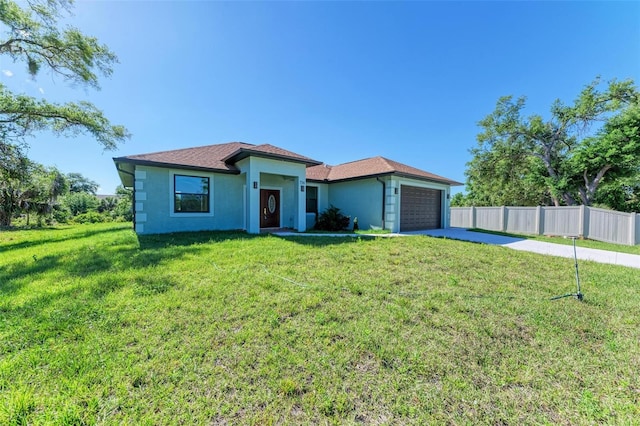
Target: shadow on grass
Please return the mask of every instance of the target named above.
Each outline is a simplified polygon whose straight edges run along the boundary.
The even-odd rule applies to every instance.
[[[174,246],[181,247],[209,243],[221,242],[231,240],[252,240],[258,238],[262,238],[266,236],[265,234],[249,234],[243,231],[200,231],[198,232],[184,232],[161,234],[138,235],[138,239],[141,250],[160,249]]]
[[[390,238],[388,237],[383,237],[364,235],[326,236],[317,235],[319,236],[275,236],[278,238],[298,244],[307,246],[320,247],[340,245],[361,243],[364,242],[368,243],[374,241],[379,238]]]
[[[166,261],[179,259],[188,254],[194,254],[204,249],[201,243],[229,238],[223,235],[200,235],[192,234],[142,237],[138,241],[134,239],[122,240],[115,244],[108,242],[89,248],[78,249],[74,248],[61,250],[52,247],[44,257],[26,254],[19,259],[0,267],[0,294],[7,296],[19,291],[30,282],[42,279],[47,280],[46,275],[55,275],[55,280],[72,280],[78,278],[103,279],[97,276],[109,271],[115,276],[127,275],[138,276],[145,268],[159,265]],[[123,232],[124,228],[106,229],[77,233],[65,238],[47,238],[43,240],[29,241],[16,244],[22,247],[33,247],[44,244],[88,238],[101,234]],[[98,289],[93,292],[101,297],[108,293],[108,289],[116,289],[120,287],[110,279],[105,279],[105,289]],[[165,284],[158,287],[169,288]],[[154,287],[151,283],[147,287]]]
[[[133,297],[151,297],[165,293],[180,284],[180,279],[174,275],[157,273],[154,267],[166,262],[179,260],[186,255],[196,255],[207,247],[198,243],[212,240],[210,236],[183,236],[142,238],[141,248],[135,238],[107,241],[91,249],[66,248],[51,251],[49,255],[33,258],[26,256],[0,269],[0,293],[3,297],[0,306],[0,317],[4,318],[0,327],[7,339],[7,344],[0,348],[0,354],[25,350],[33,346],[42,345],[50,339],[85,339],[92,327],[111,327],[120,325],[103,322],[106,318],[104,298],[128,286]],[[110,231],[101,231],[84,233],[71,239],[91,236]],[[34,285],[33,291],[20,293],[24,287]],[[12,299],[12,295],[19,294],[19,300]],[[123,229],[111,229],[115,234]],[[215,238],[223,239],[227,237],[219,235]]]
[[[157,249],[175,246],[186,246],[209,243],[214,243],[235,240],[250,240],[276,238],[305,245],[318,246],[324,246],[346,244],[360,241],[370,241],[376,239],[376,236],[352,235],[348,235],[336,237],[324,236],[280,236],[276,234],[263,233],[261,234],[250,234],[243,231],[201,231],[197,232],[184,232],[165,234],[141,235],[138,238],[141,250]]]
[[[373,241],[376,237],[354,236],[342,237],[302,237],[294,236],[280,237],[269,234],[251,234],[241,231],[205,231],[137,236],[137,246],[132,240],[120,242],[116,245],[107,243],[91,249],[56,251],[52,248],[52,254],[40,257],[25,255],[20,260],[4,266],[0,270],[0,292],[6,296],[17,292],[31,281],[40,280],[44,275],[55,273],[58,279],[88,278],[108,272],[118,275],[129,273],[134,275],[142,269],[159,265],[166,261],[174,261],[186,255],[192,255],[206,249],[203,245],[233,240],[245,241],[276,238],[303,245],[321,247]],[[11,248],[32,247],[51,243],[90,238],[100,234],[124,232],[123,227],[73,232],[69,237],[54,238],[16,243]],[[103,297],[111,291],[122,287],[110,279],[104,279],[104,288],[97,288],[92,291],[97,297]],[[164,284],[157,288],[168,288]],[[153,283],[147,286],[153,288]]]
[[[60,262],[60,256],[46,256],[41,258],[36,258],[11,265],[5,266],[0,269],[0,293],[6,296],[19,290],[23,285],[21,278],[37,275],[43,273],[59,266]]]
[[[112,227],[105,229],[87,229],[65,236],[58,238],[55,237],[42,239],[36,239],[5,244],[0,242],[0,253],[11,250],[16,250],[33,247],[41,246],[47,244],[63,242],[81,239],[97,235],[121,231],[122,227]],[[60,231],[69,230],[64,228],[40,228],[38,229],[30,229],[27,231],[36,233],[41,232],[49,232],[53,231],[58,232]]]

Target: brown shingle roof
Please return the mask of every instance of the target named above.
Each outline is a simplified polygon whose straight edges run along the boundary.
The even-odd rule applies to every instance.
[[[143,154],[114,158],[115,163],[129,163],[211,170],[230,173],[239,173],[234,163],[251,155],[297,162],[307,164],[306,176],[309,180],[330,182],[393,174],[454,185],[461,185],[461,183],[379,156],[333,166],[326,165],[301,155],[269,144],[255,145],[242,142],[232,142],[228,143]]]
[[[310,165],[316,165],[320,163],[307,157],[268,144],[254,145],[242,142],[232,142],[228,143],[189,148],[113,158],[115,162],[144,164],[151,165],[174,166],[199,169],[206,169],[234,173],[238,171],[233,163],[250,155],[255,155],[304,163]]]
[[[444,177],[427,172],[386,158],[379,156],[333,166],[322,165],[307,168],[307,179],[312,180],[325,180],[329,182],[354,179],[366,177],[373,177],[388,174],[397,174],[409,177],[455,185],[461,185],[461,183],[453,181]]]
[[[317,165],[321,163],[308,157],[268,144],[263,144],[261,145],[250,145],[242,148],[228,156],[225,160],[233,162],[237,161],[250,155],[255,155],[270,158],[281,159],[304,163],[308,165]]]
[[[324,164],[306,168],[306,178],[310,180],[317,180],[319,181],[328,180],[331,170],[331,166]]]
[[[232,142],[230,143],[220,144],[189,148],[135,155],[113,158],[117,162],[133,162],[133,163],[182,166],[231,172],[238,170],[231,164],[225,163],[224,158],[243,148],[253,146],[249,144],[241,142]]]

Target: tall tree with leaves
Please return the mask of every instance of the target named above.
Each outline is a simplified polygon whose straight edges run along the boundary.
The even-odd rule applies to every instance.
[[[113,66],[117,61],[115,54],[93,37],[82,34],[79,30],[70,26],[61,27],[59,20],[67,13],[72,4],[71,0],[30,0],[22,7],[12,0],[0,0],[0,54],[25,65],[28,72],[34,79],[40,72],[48,72],[63,79],[70,84],[99,89],[99,76],[111,76]],[[47,130],[60,135],[69,136],[87,134],[93,137],[106,149],[113,149],[130,136],[125,127],[111,124],[99,109],[87,101],[71,102],[63,104],[55,103],[10,91],[6,86],[0,84],[0,168],[0,176],[3,180],[0,197],[5,197],[11,192],[7,178],[20,179],[19,175],[25,171],[16,170],[16,165],[11,165],[13,158],[20,157],[21,161],[25,159],[26,137],[31,136],[36,132]],[[10,225],[11,212],[4,210],[0,212],[0,225]],[[0,198],[0,210],[6,203],[6,199]]]
[[[68,184],[64,175],[54,167],[47,167],[32,162],[29,168],[29,173],[25,180],[21,181],[18,190],[19,197],[18,199],[20,210],[27,214],[27,225],[29,225],[30,214],[36,214],[38,218],[38,222],[40,225],[43,219],[51,220],[51,215],[55,206],[57,205],[58,197],[65,194],[68,190]]]
[[[97,182],[93,181],[79,173],[72,172],[67,174],[66,178],[69,185],[69,191],[73,193],[85,192],[94,195],[96,195],[99,186]]]
[[[601,80],[597,79],[584,88],[572,105],[566,105],[558,100],[553,103],[548,120],[537,114],[526,118],[521,115],[525,105],[525,98],[514,99],[510,96],[499,99],[495,111],[479,122],[482,131],[478,136],[478,146],[470,151],[474,158],[468,163],[467,176],[470,201],[479,205],[494,204],[510,204],[525,205],[546,204],[547,199],[555,205],[591,204],[602,182],[632,176],[640,166],[640,95],[632,81],[611,81],[602,88]]]

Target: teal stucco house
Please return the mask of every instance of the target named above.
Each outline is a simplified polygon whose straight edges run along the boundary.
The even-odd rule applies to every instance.
[[[287,228],[302,231],[312,228],[318,215],[331,205],[339,207],[344,214],[358,219],[360,229],[387,229],[393,232],[449,227],[450,186],[462,184],[446,178],[381,157],[374,157],[335,166],[330,166],[293,152],[269,144],[257,145],[239,142],[221,144],[113,158],[123,186],[134,189],[134,225],[137,233],[144,234],[207,230],[245,230],[250,233],[258,233],[264,229]]]

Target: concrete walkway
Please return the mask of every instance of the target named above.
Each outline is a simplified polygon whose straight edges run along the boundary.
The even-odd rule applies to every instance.
[[[512,237],[508,237],[480,232],[473,232],[463,228],[449,228],[445,229],[440,229],[409,232],[405,234],[414,235],[425,235],[494,245],[498,245],[516,250],[532,252],[545,255],[549,255],[570,258],[574,258],[573,246]],[[640,269],[640,255],[636,255],[624,253],[580,247],[576,247],[577,258],[581,260],[587,260],[601,263],[619,265]]]
[[[383,237],[398,237],[416,235],[424,235],[501,246],[516,250],[526,251],[540,254],[570,258],[574,258],[573,246],[545,242],[514,237],[510,237],[480,232],[473,232],[463,228],[449,228],[445,229],[439,229],[388,234],[364,234],[338,233],[334,234],[324,233],[320,234],[289,232],[275,232],[274,235],[283,236],[310,237],[356,237],[360,236]],[[577,258],[581,260],[587,260],[601,263],[625,266],[640,269],[640,255],[636,255],[581,247],[576,247]]]

